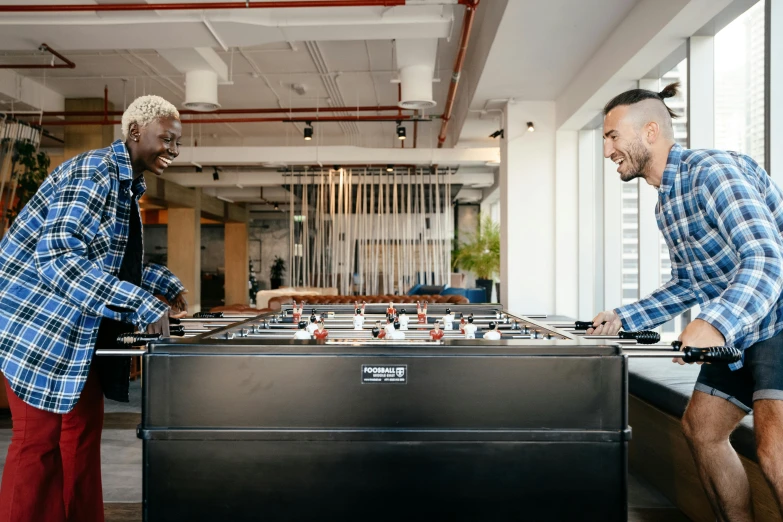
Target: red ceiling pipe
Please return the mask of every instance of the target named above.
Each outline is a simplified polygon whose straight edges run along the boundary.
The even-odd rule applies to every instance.
[[[413,148],[417,148],[418,127],[418,120],[414,120],[414,129],[413,144]]]
[[[414,120],[415,116],[396,116],[392,117],[386,116],[365,116],[349,117],[337,116],[333,117],[325,116],[316,118],[310,117],[288,118],[277,117],[269,118],[226,118],[204,119],[181,119],[182,124],[208,124],[231,123],[254,123],[309,122],[313,123],[322,122],[361,122],[365,121],[384,122],[409,121]],[[38,125],[42,127],[53,126],[94,125],[116,125],[121,124],[121,120],[50,120],[48,121],[43,121]]]
[[[189,110],[179,110],[180,115],[230,114],[277,114],[300,113],[333,112],[377,112],[396,111],[400,108],[396,106],[357,106],[352,107],[339,107],[273,108],[219,109],[208,112]],[[48,111],[43,113],[43,117],[74,116],[101,116],[105,112],[97,111]],[[121,116],[124,111],[107,111],[108,116]],[[24,114],[19,116],[39,117],[39,114]]]
[[[446,133],[449,121],[451,119],[453,107],[456,96],[456,92],[465,58],[467,48],[470,37],[476,10],[480,0],[460,0],[460,3],[466,5],[466,12],[463,22],[460,40],[460,45],[455,62],[443,115],[441,129],[438,138],[438,148],[442,148],[446,138]]]
[[[376,6],[389,7],[405,5],[406,0],[291,0],[287,1],[271,1],[267,2],[249,1],[197,3],[143,4],[77,4],[55,5],[51,4],[43,5],[0,5],[0,12],[33,13],[58,12],[88,12],[111,11],[153,11],[196,10],[239,9],[292,8],[341,7],[372,7]]]
[[[0,69],[53,69],[68,68],[72,69],[76,67],[75,63],[70,60],[50,47],[46,43],[42,43],[39,47],[39,50],[47,51],[65,63],[49,64],[4,64],[0,65]]]

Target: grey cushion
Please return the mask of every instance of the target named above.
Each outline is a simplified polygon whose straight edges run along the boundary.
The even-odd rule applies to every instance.
[[[698,365],[681,365],[673,363],[667,358],[654,358],[650,359],[636,358],[629,358],[629,390],[631,394],[649,403],[663,411],[678,418],[682,417],[691,395],[700,369]],[[752,416],[746,416],[732,435],[732,444],[740,454],[752,460],[757,461],[755,450],[755,441],[753,433]]]

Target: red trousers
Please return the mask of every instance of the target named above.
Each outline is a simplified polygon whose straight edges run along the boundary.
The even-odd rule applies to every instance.
[[[0,522],[104,522],[102,491],[100,445],[103,422],[103,395],[98,376],[91,372],[75,408],[67,414],[58,414],[44,411],[28,405],[15,395],[7,382],[5,384],[12,416],[13,429],[0,488]]]

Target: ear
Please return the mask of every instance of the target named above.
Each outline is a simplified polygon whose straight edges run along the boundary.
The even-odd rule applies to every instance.
[[[653,145],[659,139],[660,135],[660,128],[657,122],[653,121],[648,123],[645,127],[645,133],[644,137],[648,144]]]
[[[130,124],[129,129],[128,138],[133,141],[138,141],[140,137],[140,126],[135,122],[134,122]]]

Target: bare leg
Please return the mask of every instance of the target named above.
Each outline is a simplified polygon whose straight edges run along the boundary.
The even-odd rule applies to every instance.
[[[754,401],[754,416],[755,432],[759,462],[763,472],[776,498],[779,510],[783,515],[783,401],[766,399]]]
[[[754,518],[749,482],[738,455],[729,442],[729,436],[746,413],[727,400],[695,390],[683,418],[683,428],[698,470],[702,484],[715,514],[720,522],[753,522]]]

